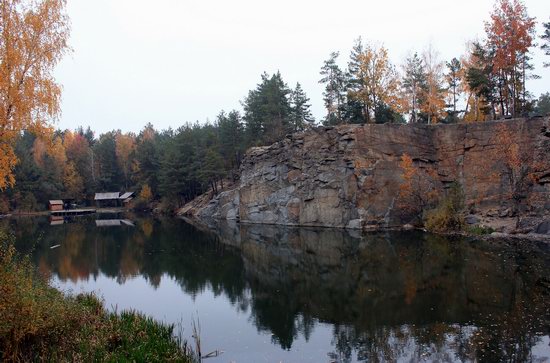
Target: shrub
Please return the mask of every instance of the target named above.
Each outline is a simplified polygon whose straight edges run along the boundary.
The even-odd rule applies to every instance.
[[[476,225],[474,226],[472,226],[468,227],[467,232],[473,235],[486,235],[495,232],[495,231],[492,227],[488,227]]]
[[[461,231],[465,226],[463,213],[464,209],[464,196],[462,188],[459,183],[453,183],[444,198],[440,200],[437,206],[433,209],[426,212],[424,222],[426,229],[433,232],[446,232]]]

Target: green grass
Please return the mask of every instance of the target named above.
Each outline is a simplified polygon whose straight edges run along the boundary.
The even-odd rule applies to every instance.
[[[467,230],[466,230],[469,234],[478,236],[491,234],[491,233],[495,232],[494,228],[477,225],[473,226],[467,227]]]
[[[134,311],[126,311],[119,313],[112,313],[105,310],[103,303],[95,295],[87,294],[68,296],[49,286],[48,281],[39,275],[28,258],[17,254],[10,238],[0,231],[0,360],[4,361],[91,362],[194,362],[193,354],[184,341],[173,334],[174,325],[165,325]]]

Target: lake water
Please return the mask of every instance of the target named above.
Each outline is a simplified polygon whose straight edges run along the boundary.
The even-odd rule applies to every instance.
[[[522,244],[492,243],[448,238],[415,232],[366,234],[328,229],[291,228],[227,224],[211,227],[193,225],[179,219],[140,217],[129,215],[100,215],[63,221],[51,221],[46,217],[3,220],[15,231],[18,249],[31,254],[41,272],[50,276],[53,285],[71,292],[93,291],[103,297],[110,309],[134,309],[182,328],[184,336],[191,340],[191,320],[199,318],[203,351],[224,350],[223,355],[204,362],[413,362],[420,361],[550,362],[550,247],[542,243]]]

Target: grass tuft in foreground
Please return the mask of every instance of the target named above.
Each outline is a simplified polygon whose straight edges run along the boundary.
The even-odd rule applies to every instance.
[[[120,313],[112,313],[105,310],[102,301],[90,294],[67,296],[48,285],[48,281],[39,275],[29,259],[18,255],[6,234],[0,231],[0,361],[124,361],[147,362],[163,361],[182,362],[194,362],[193,354],[182,339],[175,337],[173,333],[174,326],[162,324],[137,312],[127,311]]]

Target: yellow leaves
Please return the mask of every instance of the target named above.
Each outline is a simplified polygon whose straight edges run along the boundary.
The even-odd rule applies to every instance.
[[[62,166],[66,164],[67,160],[67,159],[64,146],[61,137],[55,137],[52,143],[49,151],[49,155],[54,161],[56,166]]]
[[[67,50],[68,26],[68,18],[64,12],[65,0],[47,0],[35,1],[13,0],[1,0],[0,5],[0,32],[2,36],[0,42],[0,147],[3,151],[0,157],[0,189],[14,184],[13,171],[17,160],[12,149],[14,140],[23,129],[40,134],[49,133],[47,123],[58,115],[61,91],[60,87],[53,79],[53,69]]]
[[[118,133],[115,138],[116,146],[116,153],[117,157],[122,164],[129,162],[130,156],[136,148],[135,139],[132,134],[126,134]]]
[[[67,161],[67,158],[64,145],[61,137],[52,135],[48,135],[43,137],[37,137],[34,142],[33,147],[33,157],[36,165],[41,169],[45,168],[44,159],[47,156],[54,161],[54,165],[61,170],[65,165]]]
[[[131,158],[136,148],[136,137],[132,134],[123,134],[120,132],[118,132],[115,138],[115,151],[117,158],[119,164],[123,172],[125,180],[126,186],[128,185],[128,181],[130,173],[135,166],[132,162]]]
[[[78,199],[82,194],[84,189],[84,183],[83,178],[79,175],[73,162],[68,162],[64,169],[63,182],[66,191],[67,197],[74,198]]]
[[[384,103],[395,109],[399,106],[398,97],[399,82],[397,73],[394,66],[390,62],[387,49],[383,46],[377,47],[371,44],[366,44],[364,51],[358,55],[359,66],[355,76],[363,86],[361,89],[350,93],[351,97],[362,101],[366,106],[367,110],[364,110],[367,121],[370,121],[372,115],[379,104]]]
[[[145,184],[142,188],[140,194],[139,193],[139,198],[144,201],[147,202],[151,201],[153,197],[151,188],[150,187],[148,184]]]

